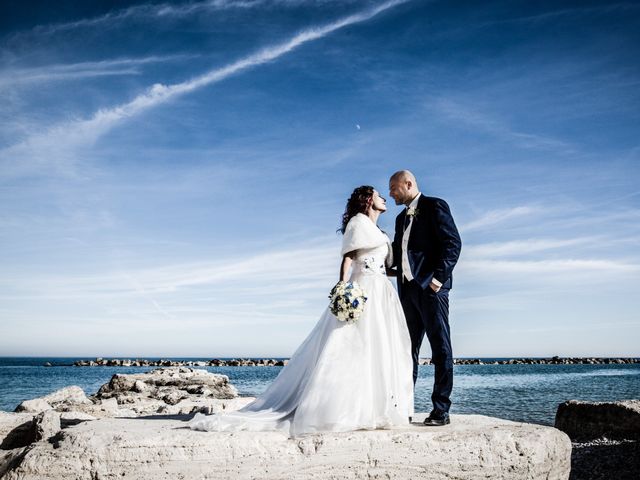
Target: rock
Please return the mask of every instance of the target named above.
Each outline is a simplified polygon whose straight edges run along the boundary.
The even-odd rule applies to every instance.
[[[148,389],[147,384],[140,380],[136,380],[133,385],[132,390],[138,393],[142,393],[147,391]]]
[[[185,367],[157,368],[149,372],[137,374],[114,374],[109,383],[102,386],[93,398],[96,405],[83,407],[76,410],[98,417],[116,416],[120,417],[159,414],[184,414],[199,410],[209,410],[218,411],[222,409],[223,400],[238,398],[238,393],[234,386],[230,384],[227,376],[211,373],[207,371]],[[252,400],[248,398],[245,403]]]
[[[0,450],[8,450],[26,446],[32,442],[30,436],[32,428],[32,423],[33,415],[29,413],[13,413],[0,411]]]
[[[35,398],[37,399],[27,400],[22,402],[16,407],[15,412],[39,413],[54,408],[47,402],[41,398]]]
[[[42,412],[34,416],[30,414],[1,412],[0,419],[0,450],[13,450],[24,447],[41,440],[45,440],[55,435],[61,430],[60,413],[50,409]]]
[[[43,397],[38,398],[21,402],[16,408],[14,412],[24,412],[39,413],[48,410],[54,409],[61,410],[68,409],[76,405],[89,405],[93,403],[89,400],[82,389],[77,386],[70,386],[53,392]]]
[[[231,411],[239,409],[256,399],[253,397],[240,397],[228,400],[212,399],[193,400],[187,399],[182,401],[175,405],[161,405],[155,413],[166,415],[182,415],[193,414],[198,412],[202,413],[209,414],[225,411]]]
[[[204,385],[188,385],[185,389],[189,394],[208,395],[214,393]]]
[[[81,387],[77,386],[69,386],[54,392],[42,398],[55,408],[59,404],[73,405],[82,404],[91,404],[92,402],[87,397]]]
[[[0,441],[5,438],[8,433],[15,428],[20,425],[31,421],[34,415],[27,413],[16,413],[10,412],[0,411]]]
[[[34,436],[34,441],[46,440],[58,433],[61,429],[61,424],[60,413],[50,410],[39,413],[33,420]]]
[[[595,403],[572,400],[560,404],[556,413],[555,426],[566,433],[574,440],[585,440],[605,437],[611,439],[640,439],[640,400],[630,400],[611,403]]]
[[[118,409],[119,408],[117,399],[115,398],[107,398],[101,400],[100,405],[101,408],[106,411],[110,411],[115,413]]]
[[[234,386],[230,384],[227,376],[211,373],[205,370],[182,367],[178,368],[161,368],[140,374],[117,374],[113,376],[109,384],[102,386],[97,394],[97,398],[106,398],[130,391],[135,391],[134,387],[138,380],[146,384],[145,388],[151,390],[155,387],[171,386],[180,389],[186,389],[195,385],[203,385],[212,390],[217,398],[237,398],[238,393]]]
[[[172,391],[162,396],[162,400],[166,403],[170,405],[177,405],[183,398],[187,398],[186,396],[182,394],[178,391]]]
[[[181,478],[224,479],[273,479],[352,478],[440,479],[445,478],[472,479],[567,479],[569,475],[571,445],[568,437],[554,428],[513,422],[481,416],[453,415],[451,425],[440,428],[427,428],[417,425],[381,430],[315,434],[292,440],[280,432],[242,432],[228,433],[196,432],[185,427],[184,419],[104,419],[84,423],[62,431],[54,443],[42,442],[33,445],[5,476],[6,480],[41,480],[67,478],[82,479],[128,478],[157,480]],[[417,422],[425,416],[416,415]]]
[[[99,398],[108,398],[114,394],[133,390],[136,380],[132,375],[118,374],[114,374],[109,383],[101,386],[96,396]]]
[[[98,418],[111,417],[134,417],[138,416],[139,412],[131,408],[124,408],[119,405],[117,398],[109,398],[98,401],[99,403],[90,407],[85,407],[80,410],[81,412]]]
[[[19,448],[8,450],[0,450],[0,479],[11,469],[16,465],[20,463],[24,457],[27,449],[26,447],[21,447],[23,448]]]

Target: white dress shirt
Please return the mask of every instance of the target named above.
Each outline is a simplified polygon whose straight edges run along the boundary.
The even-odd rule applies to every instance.
[[[412,275],[407,253],[410,234],[413,221],[413,216],[410,216],[408,225],[404,231],[402,239],[402,254],[401,258],[402,264],[403,275],[407,281],[413,280],[413,275]],[[416,210],[418,203],[419,198],[421,195],[420,191],[407,207],[407,212],[410,208]]]
[[[403,275],[406,281],[410,281],[414,278],[412,274],[408,258],[408,243],[413,221],[413,216],[409,216],[409,223],[403,234],[402,241],[402,254],[401,256]],[[421,193],[420,191],[407,207],[407,212],[411,209],[416,210]],[[441,282],[434,278],[430,281],[438,288],[442,286]]]

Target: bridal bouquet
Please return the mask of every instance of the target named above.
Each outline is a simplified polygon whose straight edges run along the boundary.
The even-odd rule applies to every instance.
[[[360,316],[364,308],[367,298],[363,289],[357,282],[348,282],[340,281],[334,286],[329,295],[330,301],[330,309],[334,316],[340,321],[350,323],[354,323]]]

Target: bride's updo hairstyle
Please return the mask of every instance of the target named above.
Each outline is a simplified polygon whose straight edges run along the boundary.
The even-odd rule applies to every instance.
[[[350,219],[359,213],[365,213],[371,202],[374,192],[374,187],[365,185],[355,188],[347,202],[344,213],[342,217],[342,224],[339,230],[343,235]]]

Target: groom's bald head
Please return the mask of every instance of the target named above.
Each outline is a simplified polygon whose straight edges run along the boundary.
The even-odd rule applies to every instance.
[[[401,170],[396,172],[391,176],[390,181],[394,181],[395,180],[404,182],[405,181],[410,181],[414,185],[415,185],[417,189],[417,183],[416,178],[412,172],[408,170]]]
[[[419,191],[416,179],[412,172],[408,170],[401,170],[394,173],[389,180],[389,187],[390,195],[395,201],[396,205],[400,205],[403,204],[408,205],[418,193]]]

